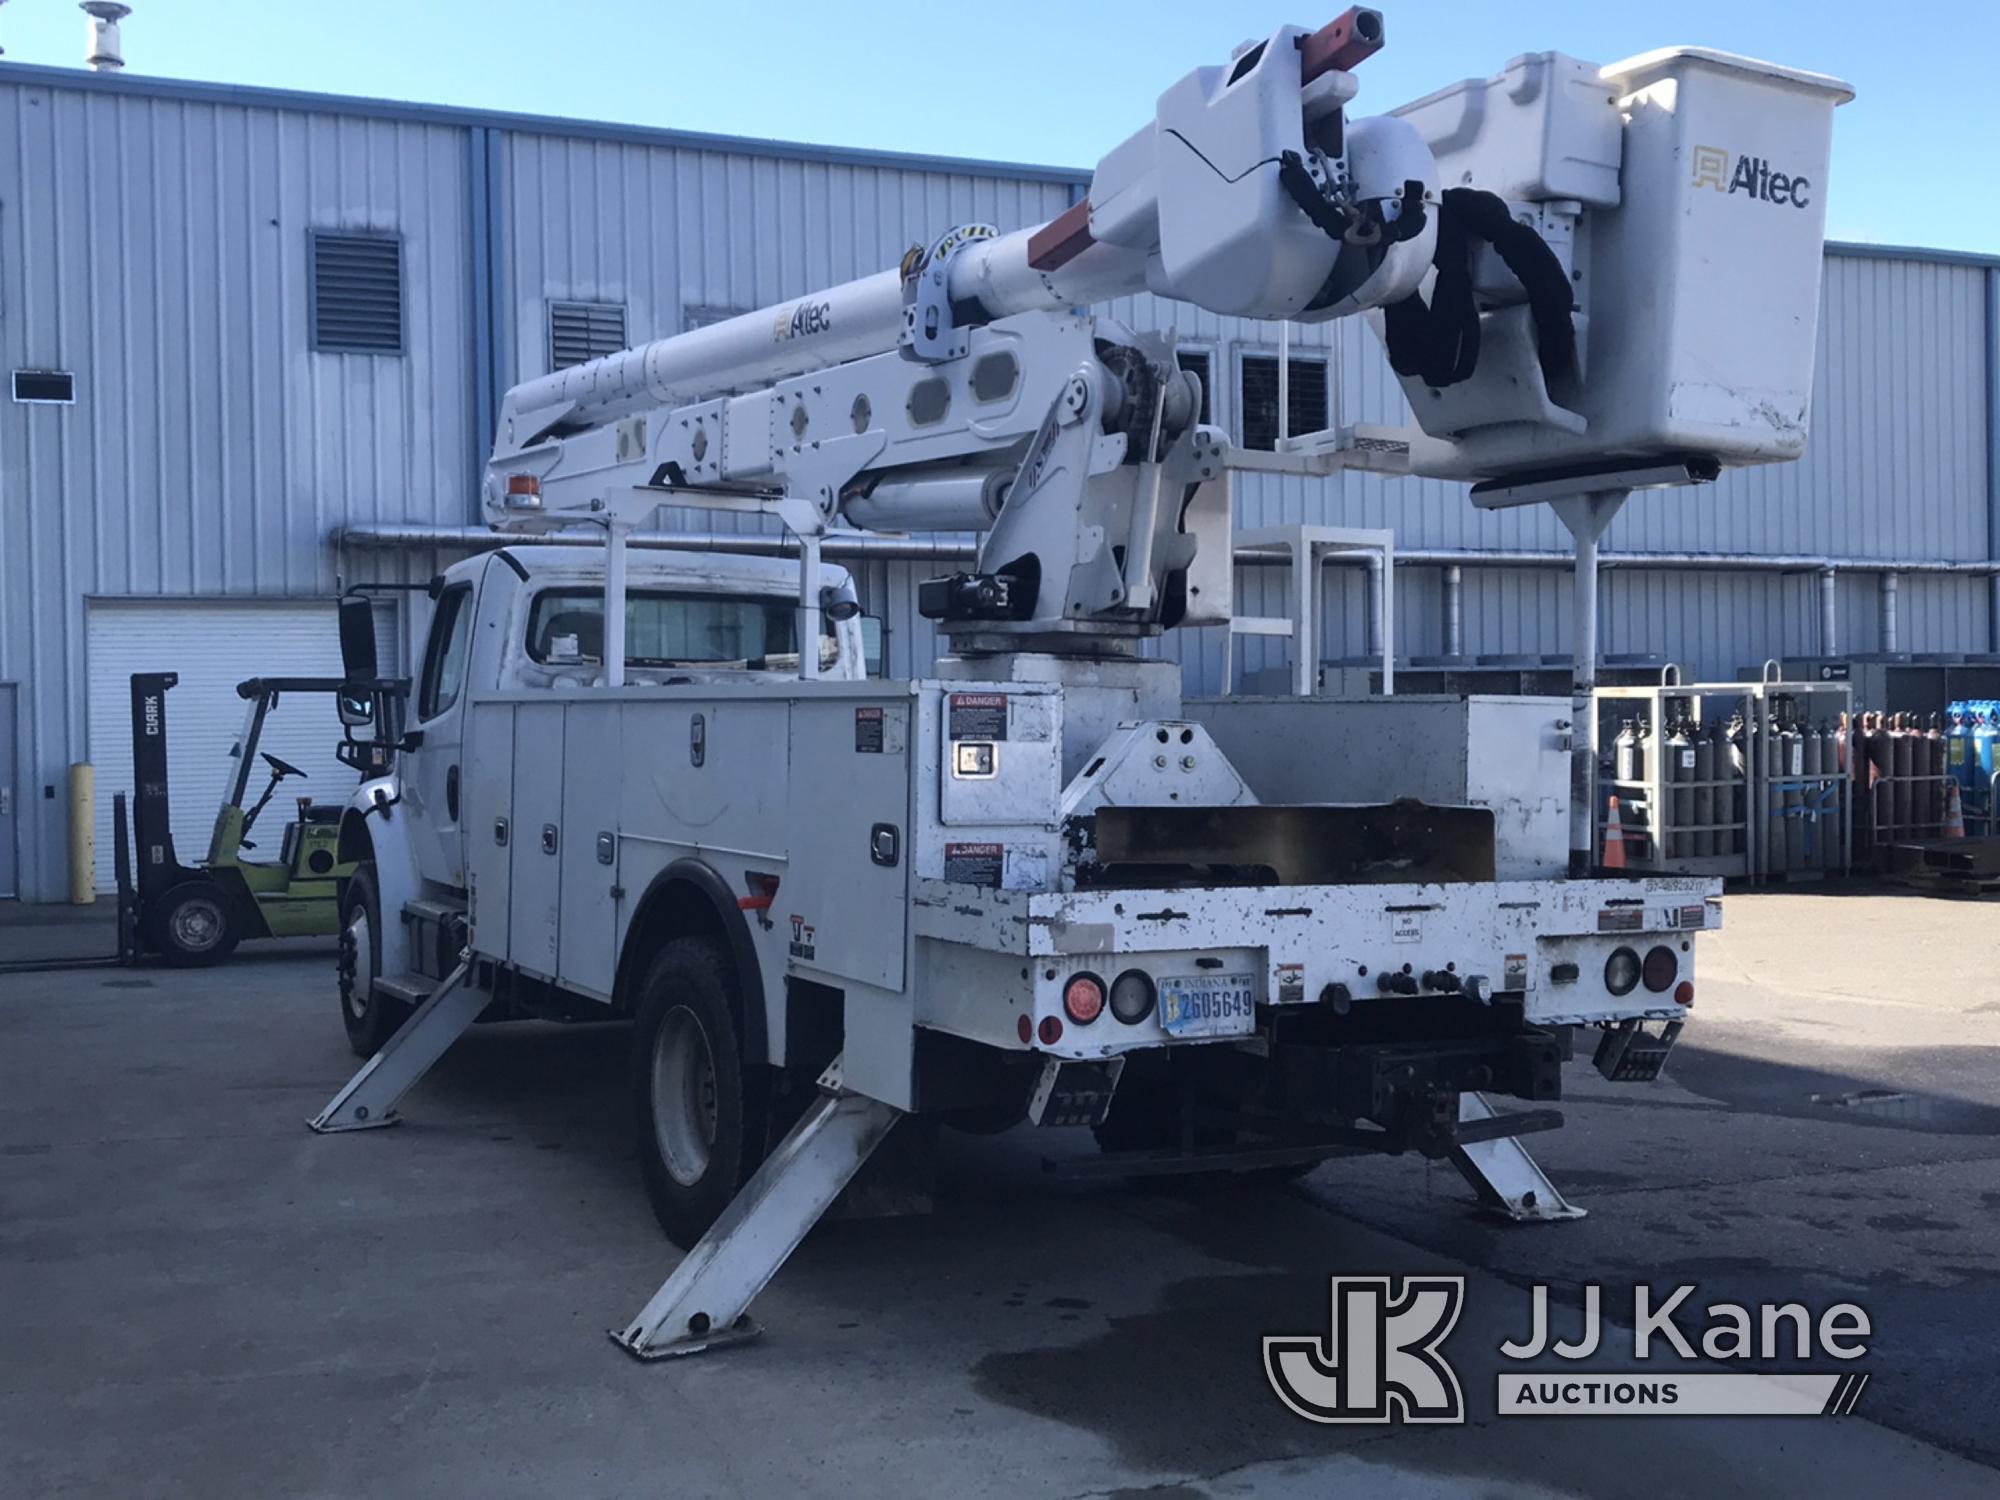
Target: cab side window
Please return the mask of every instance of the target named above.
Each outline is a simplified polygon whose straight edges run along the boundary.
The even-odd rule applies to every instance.
[[[472,591],[470,583],[454,585],[441,595],[432,620],[420,682],[418,720],[430,721],[450,709],[456,702],[463,686],[471,637]]]

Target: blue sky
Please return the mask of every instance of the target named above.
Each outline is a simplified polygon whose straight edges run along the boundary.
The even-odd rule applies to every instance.
[[[1344,7],[1343,0],[1286,0],[1038,0],[727,4],[616,0],[136,0],[124,34],[133,72],[456,104],[836,144],[1086,167],[1149,116],[1157,93],[1193,65],[1224,59],[1234,42],[1288,21],[1316,26]],[[1465,0],[1385,0],[1387,48],[1362,66],[1360,110],[1389,107],[1461,77],[1487,75],[1520,51],[1556,49],[1603,63],[1672,43],[1707,45],[1842,76],[1859,92],[1837,115],[1828,230],[1832,237],[2000,253],[2000,205],[1986,189],[2000,129],[1991,107],[1993,58],[2000,55],[2000,2],[1960,0],[1890,6],[1847,0],[1540,0],[1523,6]],[[0,42],[9,61],[78,66],[86,24],[71,0],[14,0],[0,7]]]

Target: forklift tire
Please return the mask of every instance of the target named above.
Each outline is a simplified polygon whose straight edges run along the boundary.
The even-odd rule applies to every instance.
[[[372,864],[362,863],[347,881],[341,904],[341,925],[338,943],[338,983],[342,1022],[352,1051],[363,1059],[374,1057],[409,1017],[408,1007],[374,989],[371,981],[381,973],[382,945],[379,896]]]
[[[146,939],[168,964],[175,967],[199,967],[219,963],[232,952],[240,939],[229,918],[229,906],[222,890],[211,881],[196,880],[171,888],[145,919]]]
[[[636,1145],[647,1192],[658,1222],[672,1242],[691,1250],[762,1161],[769,1127],[770,1081],[768,1070],[745,1064],[737,1019],[737,982],[731,963],[717,944],[701,938],[680,938],[666,943],[648,966],[638,994],[632,1056],[632,1083]]]

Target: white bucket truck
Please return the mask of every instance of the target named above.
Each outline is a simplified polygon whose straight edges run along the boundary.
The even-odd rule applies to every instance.
[[[1180,668],[1143,652],[1162,631],[1231,618],[1231,476],[1242,463],[1323,475],[1353,466],[1475,480],[1475,504],[1553,503],[1578,537],[1578,696],[1591,689],[1596,535],[1626,495],[1798,455],[1808,428],[1833,80],[1694,49],[1656,53],[1607,70],[1542,53],[1383,117],[1354,116],[1355,66],[1382,44],[1381,16],[1358,9],[1314,33],[1289,26],[1170,87],[1151,121],[1099,163],[1087,198],[1049,224],[1012,233],[961,225],[884,273],[528,382],[507,393],[483,502],[502,545],[443,574],[395,775],[364,787],[344,823],[343,1019],[367,1064],[314,1123],[324,1131],[376,1126],[455,1037],[480,1016],[632,1017],[636,1137],[655,1210],[689,1255],[619,1340],[641,1356],[690,1351],[748,1333],[747,1304],[900,1117],[1093,1125],[1119,1169],[1290,1167],[1354,1149],[1448,1156],[1516,1218],[1574,1215],[1517,1141],[1560,1120],[1548,1104],[1579,1034],[1610,1077],[1654,1077],[1693,1000],[1691,935],[1718,921],[1715,881],[1591,876],[1588,715],[1562,700],[1181,700]],[[1419,431],[1341,427],[1247,456],[1196,420],[1200,392],[1167,341],[1078,310],[1139,289],[1236,316],[1309,321],[1365,313],[1404,383]],[[975,567],[922,586],[949,653],[915,681],[868,679],[851,582],[819,555],[831,531],[977,531]],[[797,540],[796,562],[627,547],[662,503],[773,517]],[[599,546],[511,541],[587,527]]]

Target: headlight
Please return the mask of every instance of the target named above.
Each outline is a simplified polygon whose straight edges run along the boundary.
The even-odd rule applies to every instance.
[[[1105,1003],[1105,990],[1102,982],[1096,975],[1084,972],[1072,976],[1065,986],[1063,994],[1063,1008],[1072,1021],[1079,1025],[1088,1025],[1101,1014]]]
[[[1151,1013],[1156,1001],[1156,989],[1150,976],[1142,970],[1130,969],[1118,975],[1112,986],[1109,1001],[1112,1012],[1119,1021],[1126,1024],[1135,1024],[1143,1020]]]
[[[1623,996],[1630,993],[1638,984],[1641,978],[1642,967],[1640,957],[1632,948],[1620,947],[1612,952],[1605,965],[1604,978],[1606,987],[1613,996]]]
[[[1661,945],[1654,947],[1646,954],[1643,965],[1643,978],[1646,988],[1652,993],[1663,993],[1673,987],[1678,974],[1678,957],[1671,947]]]

